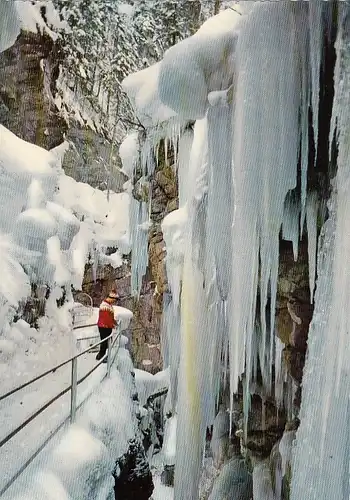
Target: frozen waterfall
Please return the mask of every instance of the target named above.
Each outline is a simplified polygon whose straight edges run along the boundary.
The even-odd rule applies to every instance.
[[[347,500],[349,496],[349,374],[350,358],[347,325],[350,295],[348,265],[350,244],[347,217],[349,210],[350,39],[349,4],[338,2],[336,11],[330,3],[311,0],[307,2],[251,2],[236,11],[229,9],[208,20],[196,34],[169,49],[160,63],[148,70],[151,89],[146,93],[141,72],[128,78],[126,88],[140,116],[151,109],[152,127],[157,122],[174,147],[179,184],[179,208],[167,216],[162,224],[167,253],[166,262],[169,290],[166,297],[163,334],[164,360],[171,370],[173,405],[178,424],[175,478],[175,500],[197,500],[206,430],[214,421],[225,384],[229,381],[232,419],[234,395],[243,390],[245,437],[251,398],[259,371],[265,395],[273,395],[279,408],[285,405],[288,416],[293,417],[294,383],[285,380],[282,365],[283,344],[276,336],[275,318],[281,239],[292,242],[294,261],[298,259],[301,241],[307,239],[310,301],[316,305],[309,337],[309,349],[303,384],[301,418],[293,460],[292,500],[308,499]],[[330,142],[336,137],[338,145],[338,173],[332,184],[332,199],[326,220],[322,197],[313,179],[331,172],[315,172],[322,117],[321,92],[325,68],[325,45],[331,43],[330,28],[337,21],[335,92]],[[254,498],[272,498],[267,466],[261,465],[254,472]],[[137,275],[145,271],[147,236],[134,238]],[[184,126],[175,140],[170,119],[175,115]],[[139,232],[147,211],[136,220]],[[319,239],[320,226],[325,223]]]

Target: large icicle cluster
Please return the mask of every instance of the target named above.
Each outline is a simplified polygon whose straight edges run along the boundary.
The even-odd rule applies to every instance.
[[[350,162],[349,138],[350,132],[350,9],[348,4],[339,18],[339,27],[337,43],[337,64],[335,74],[335,97],[332,121],[337,130],[338,150],[338,170],[330,206],[330,217],[322,230],[318,269],[319,275],[315,300],[315,311],[309,334],[308,357],[303,376],[303,395],[301,411],[301,423],[297,436],[297,444],[294,458],[292,491],[291,499],[307,498],[308,500],[350,498],[350,453],[349,449],[350,437],[350,377],[349,308],[350,284],[349,278],[350,240],[349,216],[350,182],[349,170]],[[334,128],[330,131],[333,137]]]
[[[264,394],[275,394],[279,406],[284,402],[281,365],[282,347],[275,333],[275,319],[280,237],[292,242],[295,261],[298,256],[298,246],[306,227],[308,238],[310,297],[312,302],[316,280],[317,226],[323,215],[317,193],[311,191],[307,184],[310,155],[310,115],[316,146],[318,141],[319,97],[323,45],[330,26],[330,6],[325,2],[246,2],[241,12],[227,10],[207,21],[195,35],[169,49],[156,67],[147,70],[151,83],[147,94],[142,73],[130,76],[125,87],[141,117],[152,114],[146,125],[154,127],[164,120],[195,123],[175,143],[178,149],[179,209],[166,217],[162,225],[167,250],[166,265],[171,294],[165,299],[164,360],[171,369],[171,380],[178,425],[175,488],[175,500],[196,500],[197,496],[205,430],[214,420],[220,390],[229,374],[231,401],[243,381],[245,425],[250,405],[250,393],[258,372],[262,374]],[[345,445],[340,445],[340,439],[349,432],[346,416],[349,389],[343,382],[349,361],[346,339],[346,320],[341,313],[347,311],[347,273],[341,273],[340,248],[347,249],[346,215],[346,154],[346,109],[346,90],[338,95],[338,113],[334,120],[334,129],[340,130],[340,158],[344,165],[343,174],[339,174],[341,189],[338,200],[342,213],[337,212],[336,262],[334,275],[343,303],[334,307],[329,328],[326,318],[322,323],[325,334],[333,333],[333,340],[319,346],[325,353],[327,346],[335,355],[322,360],[322,384],[317,393],[309,358],[309,387],[314,389],[314,394],[308,394],[304,406],[305,419],[317,428],[310,438],[314,445],[331,439],[336,430],[327,431],[327,423],[323,427],[323,441],[320,428],[311,418],[313,410],[307,404],[314,404],[322,388],[324,403],[320,418],[333,424],[344,417],[344,424],[335,444],[345,453]],[[348,41],[344,36],[338,43],[338,87],[342,90],[348,77],[345,48]],[[335,302],[335,296],[326,298],[321,275],[316,296],[316,312]],[[308,498],[306,467],[294,476],[301,485],[294,498]],[[325,460],[322,481],[327,482],[333,471]],[[349,498],[345,496],[323,495],[317,486],[314,498]],[[348,479],[348,472],[339,472],[345,455],[337,458],[339,477]],[[301,440],[297,469],[303,463]],[[309,431],[302,428],[299,434],[305,439]],[[335,351],[336,331],[340,347]],[[327,264],[320,256],[319,268]],[[326,268],[324,279],[332,279]],[[337,389],[331,398],[333,383]]]

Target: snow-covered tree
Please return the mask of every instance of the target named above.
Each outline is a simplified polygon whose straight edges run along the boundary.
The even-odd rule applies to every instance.
[[[136,3],[133,18],[133,24],[138,43],[142,51],[143,61],[148,64],[159,60],[166,49],[194,33],[198,27],[201,10],[201,4],[199,0],[141,0]]]

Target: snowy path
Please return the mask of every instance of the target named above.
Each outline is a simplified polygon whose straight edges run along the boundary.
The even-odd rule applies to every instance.
[[[6,444],[1,449],[2,473],[0,477],[0,491],[33,454],[69,415],[70,411],[70,390],[54,403],[23,429]],[[55,372],[27,387],[21,391],[0,402],[0,440],[6,436],[45,403],[71,384],[71,362]],[[78,405],[88,397],[105,376],[106,370],[106,365],[102,364],[83,382],[79,385],[77,400]],[[85,375],[96,363],[95,353],[88,353],[78,358],[78,379]],[[85,330],[83,336],[80,332],[80,337],[93,333]],[[65,360],[59,359],[57,364]]]

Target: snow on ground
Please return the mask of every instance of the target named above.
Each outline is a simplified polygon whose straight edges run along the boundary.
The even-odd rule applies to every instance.
[[[42,497],[46,500],[67,499],[83,500],[90,498],[105,500],[113,487],[112,472],[116,458],[126,452],[128,440],[134,436],[135,430],[132,414],[132,403],[128,383],[123,372],[125,361],[131,362],[126,350],[121,348],[111,372],[111,377],[98,386],[105,373],[106,366],[102,365],[95,371],[93,376],[79,394],[78,403],[89,395],[91,396],[78,413],[76,424],[62,431],[35,460],[3,497],[6,500],[36,500]],[[31,430],[32,434],[30,445],[39,445],[41,440],[46,436],[45,431],[49,427],[42,422]],[[50,420],[50,428],[62,421],[64,398],[59,407],[52,411],[49,419],[47,413],[45,420]],[[22,440],[23,462],[30,452],[27,448],[28,441]],[[19,447],[7,453],[14,454],[19,452]],[[17,459],[16,466],[20,466]],[[1,485],[4,479],[2,474]]]
[[[58,426],[69,416],[70,408],[70,392],[68,392],[21,431],[11,440],[1,448],[2,466],[2,472],[0,480],[0,490],[13,476]],[[6,436],[45,403],[71,384],[71,363],[60,369],[19,392],[0,402],[0,440]],[[102,364],[79,388],[78,404],[87,397],[100,382],[106,373],[106,365]],[[78,359],[78,378],[82,377],[96,364],[95,353],[87,353]],[[57,363],[66,360],[57,354]],[[32,371],[30,378],[35,375]]]
[[[100,340],[97,326],[71,331],[70,312],[71,307],[68,303],[64,308],[53,310],[51,316],[45,318],[42,330],[36,331],[23,321],[19,321],[12,328],[12,336],[17,338],[17,342],[25,342],[28,337],[33,339],[34,345],[30,347],[27,358],[22,355],[22,351],[18,350],[10,370],[6,371],[6,365],[4,367],[1,389],[2,394],[30,380],[36,376],[68,359],[77,352],[81,352]],[[62,422],[69,415],[70,407],[70,393],[67,393],[24,429],[7,444],[1,448],[1,456],[6,458],[6,463],[2,469],[2,476],[0,480],[0,490],[7,482],[46,439]],[[42,405],[71,384],[71,363],[0,402],[0,441]],[[78,404],[87,398],[100,383],[106,372],[106,365],[102,365],[85,381],[79,386],[78,395]],[[96,363],[95,352],[85,354],[78,358],[78,379],[85,375]],[[127,329],[132,317],[131,311],[115,305],[115,313],[120,322],[121,331]],[[88,314],[82,317],[79,324],[96,324],[98,315],[98,308],[88,309]],[[95,339],[77,342],[77,338],[95,336]]]

